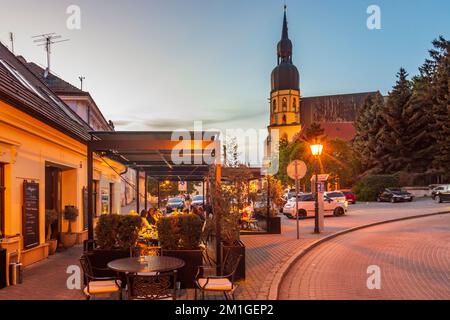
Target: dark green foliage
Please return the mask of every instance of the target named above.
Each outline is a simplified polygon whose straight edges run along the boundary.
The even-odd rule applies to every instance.
[[[358,200],[363,201],[376,201],[378,194],[386,188],[393,187],[398,187],[399,183],[398,176],[394,175],[371,175],[363,178],[354,186],[353,190],[357,196]]]
[[[325,130],[321,127],[320,123],[315,122],[313,123],[312,123],[310,127],[306,129],[305,136],[305,140],[311,143],[315,141],[316,141],[320,140],[324,138],[324,134]]]
[[[126,250],[135,245],[137,240],[139,231],[142,225],[142,219],[138,216],[126,216],[114,214],[109,215],[101,215],[97,223],[95,230],[97,244],[100,249],[109,250],[115,249]]]
[[[78,208],[77,208],[74,206],[66,206],[64,210],[64,219],[68,221],[68,233],[71,234],[72,232],[72,227],[71,229],[72,222],[75,222],[79,214]]]
[[[172,215],[161,218],[157,224],[160,244],[163,250],[195,250],[199,248],[202,232],[202,221],[198,216],[189,214],[190,215]]]

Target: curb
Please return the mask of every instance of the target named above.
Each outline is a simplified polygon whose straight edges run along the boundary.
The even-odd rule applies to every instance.
[[[285,275],[290,269],[294,263],[295,263],[313,249],[323,243],[333,239],[339,236],[359,230],[379,225],[391,223],[401,221],[414,219],[427,217],[439,215],[450,214],[450,211],[439,212],[419,215],[405,217],[381,221],[363,225],[355,227],[340,231],[318,240],[314,242],[305,248],[302,249],[295,253],[277,270],[275,275],[272,279],[269,289],[267,300],[278,300],[279,290],[280,285]]]

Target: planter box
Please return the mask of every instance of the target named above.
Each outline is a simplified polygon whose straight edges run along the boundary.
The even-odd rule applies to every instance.
[[[172,257],[179,258],[185,262],[185,266],[178,270],[177,278],[181,283],[181,288],[186,289],[196,288],[195,281],[195,276],[197,272],[199,266],[203,266],[203,258],[201,250],[162,250],[162,255]]]
[[[242,255],[240,262],[235,274],[235,280],[237,281],[241,280],[245,280],[246,273],[246,269],[245,267],[246,263],[245,250],[245,246],[240,240],[239,243],[236,245],[231,246],[226,244],[222,243],[222,259],[226,259],[225,258],[229,250],[233,252],[238,255]]]
[[[279,217],[272,217],[266,218],[268,217],[258,214],[256,216],[258,221],[258,225],[265,230],[266,230],[267,233],[272,234],[281,234],[281,218]]]
[[[49,246],[49,255],[54,255],[56,252],[58,245],[58,240],[52,239],[48,240],[47,242]]]
[[[77,240],[77,234],[73,233],[69,234],[70,233],[61,233],[61,240],[64,247],[67,248],[73,247],[76,244]]]

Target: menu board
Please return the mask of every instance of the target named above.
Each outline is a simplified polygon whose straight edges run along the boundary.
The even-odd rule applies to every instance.
[[[23,186],[23,219],[22,217],[23,238],[24,248],[29,249],[39,245],[39,184],[34,182],[30,182],[24,181]]]

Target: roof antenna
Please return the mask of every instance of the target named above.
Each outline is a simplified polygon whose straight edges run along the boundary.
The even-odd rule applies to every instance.
[[[14,55],[14,36],[13,32],[10,32],[10,39],[11,47],[11,51]]]
[[[80,84],[80,90],[83,91],[83,82],[86,78],[83,76],[79,76]]]
[[[47,68],[45,71],[44,76],[46,79],[51,72],[50,66],[51,46],[54,44],[62,42],[69,41],[69,39],[57,40],[58,39],[62,38],[62,36],[58,35],[55,34],[57,33],[51,33],[47,34],[43,34],[34,36],[31,38],[37,38],[33,42],[37,43],[38,46],[45,46],[45,48],[47,55]]]

